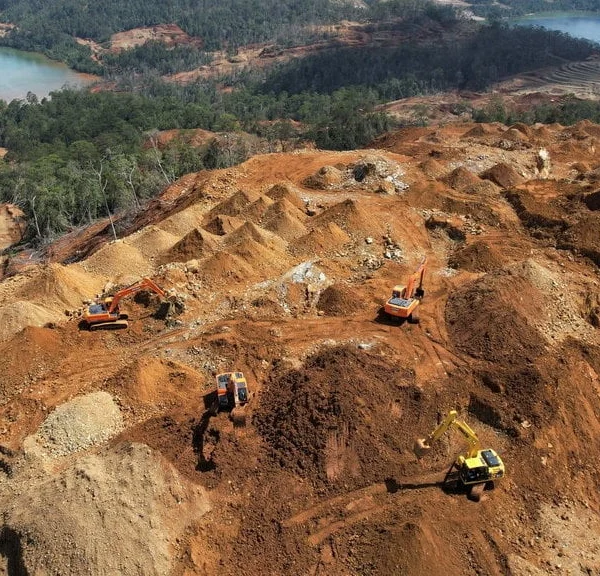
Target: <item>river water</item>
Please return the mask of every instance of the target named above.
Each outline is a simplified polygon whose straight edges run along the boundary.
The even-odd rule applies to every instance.
[[[542,16],[537,15],[521,18],[514,21],[514,23],[519,25],[540,26],[552,30],[560,31],[570,34],[571,36],[583,38],[600,43],[600,13],[584,13],[580,14],[572,13],[556,13]]]
[[[64,86],[83,86],[93,81],[89,75],[80,74],[70,69],[66,65],[55,62],[39,54],[14,50],[1,47],[0,52],[0,99],[9,102],[14,99],[25,99],[29,91],[33,93],[40,99],[53,91],[59,90]]]

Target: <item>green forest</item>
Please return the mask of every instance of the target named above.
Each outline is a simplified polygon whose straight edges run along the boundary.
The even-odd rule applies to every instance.
[[[117,89],[95,92],[65,88],[41,99],[31,93],[26,99],[0,103],[0,145],[9,151],[0,165],[0,200],[20,205],[29,217],[28,241],[41,245],[65,232],[116,211],[135,210],[184,173],[236,165],[257,151],[268,151],[309,141],[325,149],[355,149],[396,126],[392,119],[378,110],[378,105],[391,100],[452,89],[486,90],[505,76],[571,60],[583,60],[598,49],[593,43],[540,29],[512,28],[495,19],[486,24],[466,22],[450,8],[416,0],[392,0],[373,4],[367,10],[375,25],[430,31],[430,39],[382,48],[340,48],[323,51],[265,71],[252,71],[181,86],[163,81],[161,75],[196,67],[209,62],[208,52],[190,46],[169,48],[155,41],[104,59],[102,71]],[[73,41],[73,35],[106,39],[114,30],[175,20],[191,34],[201,35],[208,46],[231,46],[272,37],[294,30],[284,41],[289,44],[306,37],[302,24],[331,21],[344,16],[356,16],[356,9],[338,3],[334,7],[313,0],[274,4],[266,22],[265,2],[190,2],[183,0],[155,5],[139,1],[124,5],[111,2],[91,7],[71,1],[40,3],[0,0],[3,19],[28,23],[18,33],[3,39],[7,44],[46,52],[66,48],[86,67],[90,57]],[[546,108],[518,116],[501,105],[471,112],[477,120],[573,122],[585,117],[598,121],[598,105],[573,101],[569,106]],[[186,135],[199,128],[217,133],[201,146],[192,145]],[[181,136],[162,146],[157,137],[160,130],[179,130]],[[242,18],[246,21],[234,41],[230,27]],[[221,19],[218,31],[208,21],[209,14]],[[42,14],[50,18],[43,26]]]

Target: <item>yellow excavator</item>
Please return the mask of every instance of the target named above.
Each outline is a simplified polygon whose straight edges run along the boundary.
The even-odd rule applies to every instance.
[[[467,452],[458,456],[452,467],[457,469],[459,480],[467,490],[469,498],[475,501],[479,501],[485,488],[492,488],[494,480],[501,479],[505,473],[505,466],[500,456],[491,448],[482,449],[478,437],[469,425],[458,418],[459,414],[456,410],[452,410],[426,438],[416,440],[414,448],[415,455],[419,458],[423,457],[431,448],[433,443],[440,439],[449,428],[455,428],[465,437],[469,446]]]

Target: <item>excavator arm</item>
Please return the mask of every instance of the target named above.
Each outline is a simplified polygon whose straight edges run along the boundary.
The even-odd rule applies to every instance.
[[[467,453],[467,457],[471,457],[475,456],[480,448],[480,443],[478,437],[468,424],[458,419],[458,412],[455,410],[451,410],[438,426],[425,438],[417,440],[414,447],[414,452],[419,458],[425,455],[431,448],[434,443],[451,427],[456,428],[465,438],[469,445],[469,449]]]
[[[164,291],[149,278],[143,278],[143,279],[117,292],[113,295],[108,308],[108,313],[112,313],[117,309],[121,299],[139,291],[147,289],[151,290],[157,294],[163,299],[166,295]]]
[[[415,297],[420,298],[423,293],[423,280],[426,267],[427,259],[425,256],[415,273],[410,277],[407,285],[405,289],[405,298],[411,298]],[[417,282],[418,280],[418,286],[415,288]]]

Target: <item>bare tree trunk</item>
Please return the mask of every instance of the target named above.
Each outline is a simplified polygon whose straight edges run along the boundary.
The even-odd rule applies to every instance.
[[[29,200],[34,218],[34,222],[36,230],[37,235],[39,239],[42,239],[42,235],[39,227],[39,223],[37,215],[35,208],[35,204],[36,196],[34,196]]]
[[[114,239],[116,242],[117,237],[115,228],[111,212],[108,203],[107,199],[106,192],[107,181],[102,179],[103,166],[103,162],[101,159],[99,169],[92,168],[98,178],[99,183],[105,206],[107,211],[113,234]]]

